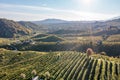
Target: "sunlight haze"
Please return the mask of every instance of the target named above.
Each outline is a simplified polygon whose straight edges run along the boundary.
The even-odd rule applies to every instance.
[[[40,20],[50,18],[54,18],[66,20],[72,21],[71,20],[77,21],[75,20],[105,20],[116,17],[120,15],[120,10],[119,12],[120,4],[119,6],[120,1],[118,0],[22,0],[18,1],[14,0],[7,1],[9,0],[0,0],[0,17],[5,18],[16,20],[23,20],[27,21],[32,20]]]

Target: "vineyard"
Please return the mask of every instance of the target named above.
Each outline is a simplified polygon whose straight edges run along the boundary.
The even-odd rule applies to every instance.
[[[120,59],[106,56],[98,54],[94,54],[88,57],[86,54],[86,53],[75,52],[71,51],[51,52],[42,52],[26,51],[22,51],[24,52],[17,51],[1,50],[0,53],[1,60],[0,61],[0,79],[3,80],[32,80],[36,75],[39,79],[44,80],[83,80],[119,80],[120,78]],[[21,76],[22,74],[22,78]]]
[[[120,80],[120,8],[120,0],[0,0],[0,40],[0,80]]]

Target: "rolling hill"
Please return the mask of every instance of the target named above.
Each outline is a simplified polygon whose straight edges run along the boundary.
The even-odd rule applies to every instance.
[[[49,42],[55,42],[64,41],[64,39],[60,37],[53,35],[49,35],[51,36],[47,36],[42,38],[35,39],[35,41],[36,41]]]
[[[62,29],[57,31],[51,32],[49,33],[52,34],[81,34],[79,33],[83,32],[85,31],[77,30],[64,30]]]
[[[32,37],[33,38],[40,38],[48,36],[48,34],[39,34]]]
[[[26,28],[20,24],[12,20],[2,19],[0,19],[0,37],[8,38],[12,38],[13,37],[17,34],[18,35],[26,35],[30,33],[32,31]]]
[[[46,31],[43,26],[38,25],[34,23],[26,21],[19,21],[18,23],[25,27],[34,31],[38,31],[42,32]]]

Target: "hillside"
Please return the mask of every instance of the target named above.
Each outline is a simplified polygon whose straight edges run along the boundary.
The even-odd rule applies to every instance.
[[[106,24],[109,25],[114,26],[118,26],[119,29],[120,27],[120,18],[116,18],[118,19],[114,19],[106,21]]]
[[[52,34],[79,34],[85,31],[79,30],[65,30],[61,29],[63,30],[59,30],[52,32],[49,33]]]
[[[48,36],[48,34],[39,34],[32,37],[33,38],[40,38]]]
[[[120,69],[119,71],[120,62],[119,64],[120,59],[106,56],[98,54],[94,54],[89,57],[84,53],[85,54],[78,52],[67,52],[69,51],[63,52],[33,52],[27,51],[22,52],[18,51],[11,51],[0,49],[0,52],[1,50],[2,54],[0,54],[0,63],[0,79],[3,80],[15,80],[13,79],[22,80],[32,80],[32,78],[36,77],[40,79],[46,80],[119,80],[120,78]]]
[[[18,23],[22,25],[23,26],[24,26],[29,29],[32,29],[34,31],[40,31],[41,32],[46,30],[42,27],[44,26],[40,26],[31,22],[23,21],[19,21]]]
[[[31,31],[18,23],[12,20],[2,19],[0,19],[0,37],[8,38],[12,38],[13,37],[17,34],[18,35],[26,35],[30,33]]]
[[[65,40],[60,37],[53,35],[49,35],[51,36],[47,36],[42,38],[35,39],[35,41],[41,42],[39,41],[46,42],[56,42],[63,41]]]
[[[120,29],[116,30],[106,30],[100,31],[96,33],[92,34],[95,36],[106,35],[111,35],[120,34]]]

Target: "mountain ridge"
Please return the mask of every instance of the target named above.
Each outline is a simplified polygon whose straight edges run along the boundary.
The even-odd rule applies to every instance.
[[[20,24],[12,20],[9,20],[4,18],[0,18],[0,37],[9,38],[15,37],[16,34],[21,35],[26,35],[30,33],[32,31],[26,28]]]
[[[49,18],[47,19],[46,19],[38,21],[31,21],[36,24],[37,24],[41,23],[39,24],[46,24],[47,22],[47,24],[60,23],[64,23],[69,22],[67,20],[57,19],[53,18]]]

